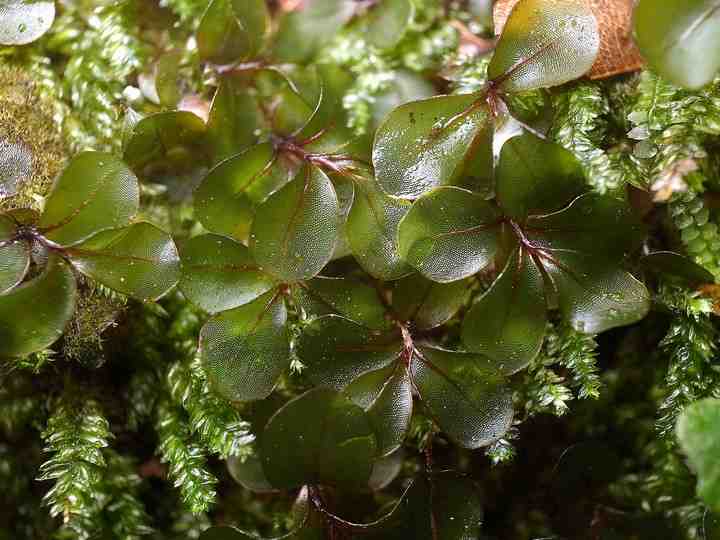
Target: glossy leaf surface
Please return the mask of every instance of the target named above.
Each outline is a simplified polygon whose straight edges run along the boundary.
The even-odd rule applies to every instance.
[[[17,226],[14,221],[7,216],[0,214],[0,295],[6,292],[20,283],[25,276],[28,270],[30,262],[30,247],[27,242],[14,239],[17,232]]]
[[[17,194],[19,188],[26,183],[30,179],[33,172],[33,157],[31,151],[25,144],[17,142],[11,142],[0,138],[0,199],[13,196]]]
[[[186,298],[197,306],[211,313],[217,313],[249,303],[273,288],[276,283],[266,274],[261,272],[245,246],[229,238],[212,234],[205,234],[187,241],[181,246],[180,253],[182,268],[182,276],[179,286]]]
[[[359,407],[342,395],[328,388],[315,388],[290,401],[271,418],[264,431],[261,441],[264,471],[273,486],[280,488],[291,488],[308,484],[332,485],[342,488],[361,488],[367,485],[377,451],[375,436],[367,414]]]
[[[47,266],[39,276],[0,296],[0,357],[24,356],[48,347],[60,337],[75,310],[76,290],[76,281],[71,269],[65,261],[54,255],[49,258]]]
[[[201,330],[199,347],[201,359],[211,385],[221,396],[233,401],[248,401],[266,398],[271,393],[279,377],[290,364],[290,348],[288,331],[286,327],[287,311],[284,302],[272,291],[248,304],[223,313],[209,320]]]
[[[255,141],[255,131],[260,121],[260,116],[256,101],[247,91],[245,87],[231,78],[222,79],[213,99],[209,115],[207,127],[207,133],[213,159],[213,163],[217,163],[246,149]]]
[[[53,23],[55,16],[55,3],[51,0],[0,0],[0,45],[25,45],[38,39],[49,30]]]
[[[264,43],[265,36],[269,25],[269,15],[265,2],[261,0],[212,0],[202,18],[196,36],[199,52],[202,59],[216,63],[230,63],[252,58],[259,53]]]
[[[598,54],[600,42],[597,20],[593,14],[589,3],[585,0],[521,0],[514,8],[505,26],[488,69],[488,75],[504,92],[517,92],[559,85],[582,76],[590,70]]]
[[[439,283],[426,279],[417,273],[401,280],[397,281],[393,290],[392,301],[393,306],[400,318],[405,321],[412,321],[413,325],[422,330],[431,329],[443,324],[453,317],[466,301],[469,291],[467,281],[463,280],[447,283]]]
[[[395,46],[403,37],[408,26],[412,22],[413,12],[413,4],[408,0],[384,0],[373,7],[365,19],[365,39],[374,46],[380,49],[389,49]]]
[[[691,285],[705,284],[714,282],[714,277],[710,272],[687,257],[670,251],[657,251],[644,256],[641,260],[641,264],[648,270],[662,276],[666,279],[669,277],[677,279]]]
[[[95,152],[84,152],[77,155],[69,164],[56,181],[46,201],[44,210],[37,225],[47,238],[63,246],[75,244],[102,230],[126,226],[139,210],[139,187],[137,178],[124,163],[110,154]]]
[[[449,282],[462,279],[478,272],[490,263],[495,253],[500,216],[496,209],[477,194],[455,187],[445,187],[434,190],[417,200],[402,221],[398,232],[400,256],[427,278],[440,282]]]
[[[234,480],[245,488],[254,492],[261,493],[271,492],[275,490],[268,481],[265,475],[260,458],[254,453],[243,459],[236,456],[230,456],[227,461],[228,471]]]

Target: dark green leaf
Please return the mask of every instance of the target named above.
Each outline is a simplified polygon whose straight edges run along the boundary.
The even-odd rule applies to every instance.
[[[392,301],[393,307],[401,319],[405,321],[411,321],[416,328],[423,330],[431,329],[443,324],[455,315],[465,302],[468,296],[468,282],[464,280],[457,281],[450,283],[439,283],[431,281],[418,274],[397,281],[393,290]]]
[[[33,157],[29,148],[25,145],[21,143],[0,139],[0,199],[16,195],[21,186],[31,179],[33,171]]]
[[[403,37],[408,26],[412,22],[414,10],[411,0],[380,0],[370,11],[364,21],[364,37],[368,43],[380,49],[389,49],[396,46]]]
[[[423,402],[441,429],[462,447],[473,449],[489,445],[503,436],[511,424],[513,415],[512,396],[501,373],[495,366],[495,362],[479,354],[456,352],[428,346],[422,346],[416,349],[416,354],[411,365],[412,375]]]
[[[691,404],[684,410],[677,423],[677,436],[681,447],[688,458],[690,465],[697,474],[698,478],[697,493],[714,512],[720,512],[720,463],[717,458],[720,452],[720,400],[709,398]]]
[[[523,219],[529,214],[544,214],[560,209],[587,189],[583,169],[574,155],[558,145],[528,133],[508,140],[502,147],[497,172],[497,198],[505,213],[516,219]]]
[[[169,52],[160,57],[155,68],[155,88],[161,105],[171,108],[176,106],[180,100],[180,89],[179,72],[182,56],[180,52]]]
[[[686,257],[679,254],[667,251],[660,251],[649,254],[641,259],[641,263],[646,269],[655,273],[665,279],[672,278],[678,279],[690,285],[696,285],[714,283],[714,276],[707,270]]]
[[[483,98],[474,95],[441,96],[402,105],[389,114],[376,132],[372,157],[379,186],[390,195],[405,198],[417,198],[435,187],[451,184],[465,172],[466,166],[481,149],[487,138],[480,136],[490,118]]]
[[[303,327],[303,331],[296,343],[296,353],[306,367],[304,373],[316,384],[341,389],[362,374],[388,366],[397,359],[402,351],[402,342],[398,333],[382,333],[373,331],[345,318],[334,315],[328,315],[314,320]]]
[[[280,376],[290,363],[290,352],[289,333],[286,327],[287,311],[284,303],[275,292],[270,292],[248,304],[223,313],[209,320],[201,330],[199,347],[201,359],[211,385],[225,398],[234,401],[247,401],[263,399],[271,393]]]
[[[495,254],[500,216],[496,209],[477,194],[455,187],[444,187],[433,190],[416,201],[399,226],[399,249],[401,257],[429,279],[440,282],[449,282],[462,279],[478,272],[490,263]]]
[[[345,397],[328,388],[316,388],[290,401],[271,418],[266,427],[261,441],[262,447],[263,468],[271,484],[278,488],[290,488],[310,484],[332,485],[342,488],[361,488],[367,486],[377,449],[376,441],[368,415]]]
[[[634,11],[635,37],[640,50],[652,69],[674,84],[692,88],[698,88],[712,81],[720,68],[720,0],[664,0],[661,4],[653,0],[641,0]]]
[[[30,259],[30,246],[26,241],[15,239],[17,232],[17,225],[12,219],[5,215],[0,214],[0,295],[20,284],[29,269]]]
[[[127,226],[137,213],[139,206],[139,187],[137,178],[124,163],[110,154],[95,152],[84,152],[77,155],[69,164],[56,181],[46,201],[38,226],[47,238],[63,246],[75,244],[102,230]]]
[[[27,282],[0,296],[0,356],[24,356],[43,349],[54,343],[62,334],[75,310],[76,290],[76,283],[74,275],[66,262],[55,255],[51,255],[42,274],[32,280]]]
[[[587,0],[520,0],[513,10],[504,28],[488,70],[488,76],[505,92],[516,92],[559,85],[580,77],[590,70],[598,54],[600,41],[598,23]]]
[[[228,238],[212,234],[206,234],[194,238],[182,244],[180,252],[182,267],[182,276],[179,287],[188,300],[210,313],[215,313],[238,307],[254,300],[274,287],[275,283],[268,275],[260,271],[245,246]]]
[[[387,456],[399,448],[404,440],[409,428],[413,409],[412,386],[411,381],[404,364],[399,362],[383,369],[366,373],[354,380],[343,392],[351,401],[365,410],[376,435],[379,456]]]
[[[261,120],[260,114],[255,98],[249,93],[245,87],[231,78],[222,79],[213,99],[209,115],[207,127],[207,133],[214,163],[218,163],[250,147],[256,140],[255,132]]]
[[[66,251],[74,267],[82,273],[114,290],[143,301],[155,301],[164,295],[177,284],[180,278],[180,262],[176,247],[170,235],[149,223],[141,222],[124,228],[104,231],[84,242]]]
[[[511,374],[524,368],[539,352],[544,338],[547,320],[543,278],[538,268],[524,249],[518,249],[509,259],[506,267],[489,289],[473,306],[464,318],[462,330],[463,341],[469,350],[483,353],[495,360],[498,367],[504,374]]]
[[[216,63],[230,63],[254,58],[262,49],[269,26],[269,14],[264,0],[212,0],[201,20],[196,36],[200,57],[204,60]]]
[[[244,459],[236,456],[230,456],[227,461],[228,470],[233,479],[245,488],[258,493],[272,492],[274,489],[270,484],[265,475],[260,457],[253,453]]]
[[[305,283],[299,283],[295,288],[296,298],[300,306],[305,310],[307,314],[315,317],[330,314],[337,314],[372,329],[381,329],[387,326],[385,317],[386,311],[375,288],[360,281],[348,278],[335,278],[317,277]]]
[[[0,45],[25,45],[38,39],[50,29],[55,17],[55,5],[53,0],[0,0]]]
[[[366,272],[377,278],[387,280],[396,279],[410,273],[412,269],[399,257],[397,245],[397,232],[399,223],[411,207],[410,202],[392,198],[381,192],[371,179],[365,179],[356,183],[355,197],[347,221],[346,230],[349,244],[356,259]]]
[[[371,490],[378,491],[384,489],[392,483],[402,470],[405,456],[405,453],[401,448],[393,453],[383,458],[378,459],[375,463],[368,484]]]
[[[341,227],[339,202],[333,186],[326,174],[314,166],[305,165],[293,181],[274,194],[259,207],[251,230],[250,247],[255,259],[265,271],[282,280],[293,282],[311,278],[318,274],[332,257],[340,234]]]

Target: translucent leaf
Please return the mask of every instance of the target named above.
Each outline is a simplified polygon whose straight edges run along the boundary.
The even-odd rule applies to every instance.
[[[391,112],[377,130],[375,137],[372,158],[378,183],[383,190],[390,195],[405,198],[417,198],[435,187],[451,184],[465,172],[466,166],[488,141],[481,136],[489,119],[487,108],[483,99],[476,95],[457,95],[453,96],[440,96],[403,105]]]
[[[409,429],[413,409],[412,384],[404,364],[398,362],[393,365],[383,369],[366,373],[354,380],[343,392],[351,401],[365,410],[376,435],[379,456],[387,456],[400,448]]]
[[[389,455],[379,459],[375,462],[371,476],[368,483],[371,490],[375,491],[379,491],[384,489],[392,483],[402,470],[404,462],[405,454],[402,448]]]
[[[17,225],[12,219],[7,216],[0,214],[0,295],[20,284],[28,271],[30,262],[30,247],[26,241],[19,240],[15,238],[17,231]]]
[[[295,179],[273,195],[259,207],[251,230],[250,247],[255,259],[264,270],[282,280],[293,282],[311,278],[318,274],[332,257],[341,229],[339,202],[333,186],[326,174],[314,166],[306,165],[298,174]]]
[[[707,270],[694,262],[689,258],[679,254],[667,251],[657,251],[649,254],[643,257],[640,262],[646,269],[655,273],[665,279],[674,278],[690,285],[694,285],[714,283],[715,279],[713,275]]]
[[[155,69],[155,88],[161,105],[168,107],[175,107],[180,100],[179,70],[182,59],[181,53],[177,52],[170,52],[162,55],[157,62]]]
[[[712,81],[720,68],[720,0],[665,0],[660,3],[653,0],[641,0],[634,11],[635,36],[640,50],[652,69],[674,84],[691,88],[698,88]]]
[[[597,21],[588,2],[584,0],[521,0],[514,8],[505,26],[488,69],[488,76],[504,92],[517,92],[559,85],[582,76],[590,70],[598,54],[600,41]]]
[[[236,456],[230,456],[227,461],[228,471],[234,480],[246,489],[259,493],[271,492],[275,490],[270,484],[265,475],[260,458],[255,453],[245,458],[241,458]]]
[[[347,237],[354,256],[366,272],[379,279],[388,280],[396,279],[410,273],[412,269],[399,257],[397,243],[397,232],[400,221],[411,207],[410,202],[392,198],[379,191],[374,182],[368,179],[356,183],[355,197],[346,224]]]
[[[284,303],[275,292],[270,292],[248,304],[223,313],[209,320],[201,330],[199,349],[204,369],[213,388],[225,398],[234,401],[248,401],[266,398],[272,391],[280,375],[290,366],[290,351],[289,334],[286,326],[287,311]]]
[[[518,249],[508,261],[507,265],[489,289],[472,307],[463,319],[462,336],[463,342],[469,350],[485,354],[494,360],[499,369],[505,374],[512,374],[527,366],[540,350],[545,333],[547,320],[543,278],[538,268],[524,249]]]
[[[362,374],[388,366],[400,356],[403,348],[398,332],[386,333],[375,332],[352,321],[336,315],[328,315],[314,320],[305,325],[295,344],[295,352],[305,366],[304,372],[315,384],[341,389]]]
[[[464,280],[457,281],[450,283],[438,283],[427,279],[418,274],[414,274],[395,283],[392,296],[392,304],[399,317],[405,321],[412,321],[414,327],[423,330],[432,329],[445,323],[455,315],[465,302],[468,296],[468,282]]]
[[[207,163],[208,154],[205,122],[193,113],[188,111],[172,111],[153,114],[142,119],[135,126],[124,148],[124,159],[137,174],[149,178],[170,171],[192,170]]]
[[[380,49],[389,49],[396,46],[403,37],[407,28],[412,21],[414,12],[413,5],[409,0],[383,0],[372,8],[364,20],[364,37],[368,43]]]
[[[574,155],[558,145],[528,133],[517,137],[513,137],[502,146],[497,172],[497,198],[505,213],[516,219],[523,219],[529,214],[544,214],[561,208],[587,189],[583,169]]]
[[[491,262],[496,250],[500,216],[496,209],[480,196],[469,191],[454,187],[442,187],[434,190],[417,200],[400,224],[398,234],[400,256],[428,279],[440,282],[456,281],[477,273]]]
[[[216,63],[230,63],[254,58],[262,49],[269,26],[269,14],[264,0],[212,0],[204,14],[200,22],[196,35],[200,57],[204,60]]]
[[[215,313],[238,307],[252,301],[271,290],[275,285],[274,280],[260,270],[245,246],[228,238],[212,234],[206,234],[191,239],[181,245],[180,251],[182,275],[179,286],[186,298],[195,305],[211,313]]]
[[[335,188],[339,203],[341,224],[341,230],[335,250],[333,254],[333,260],[351,255],[352,251],[349,243],[347,231],[347,220],[353,205],[355,196],[355,191],[354,182],[348,177],[337,174],[328,174]]]
[[[386,87],[374,96],[374,101],[372,104],[372,121],[370,129],[373,133],[381,123],[384,118],[388,114],[394,109],[406,103],[426,99],[432,97],[436,92],[432,84],[420,75],[408,70],[398,69],[394,71],[394,76],[393,80],[387,82]]]
[[[16,195],[20,187],[30,179],[33,171],[33,157],[29,148],[25,145],[21,143],[15,143],[0,139],[0,199]]]
[[[274,49],[274,57],[284,62],[301,63],[310,59],[322,46],[331,41],[333,37],[352,16],[355,11],[352,0],[309,0],[299,9],[284,13],[280,19]]]
[[[74,275],[66,262],[55,255],[51,255],[43,272],[37,277],[0,296],[0,355],[5,357],[24,356],[49,347],[60,337],[75,311],[76,283]]]
[[[56,181],[45,203],[45,208],[37,224],[46,238],[66,247],[79,242],[102,230],[127,226],[137,213],[139,206],[139,187],[137,178],[123,162],[110,154],[95,152],[84,152],[75,156]]]
[[[264,431],[262,438],[263,468],[272,485],[278,488],[292,488],[297,486],[322,484],[351,489],[367,486],[377,449],[376,441],[368,415],[344,396],[329,388],[315,388],[290,401],[271,418]]]
[[[143,301],[155,301],[164,295],[177,284],[180,278],[180,262],[176,247],[170,235],[158,228],[146,222],[140,222],[121,229],[117,229],[100,232],[88,240],[65,251],[74,267],[84,274],[114,290]]]
[[[243,239],[247,237],[257,205],[263,203],[270,195],[284,186],[291,180],[291,170],[285,167],[283,162],[278,159],[271,143],[264,143],[253,146],[247,150],[220,163],[212,169],[194,193],[194,204],[198,218],[205,227],[212,231]]]
[[[213,159],[213,163],[217,163],[238,153],[245,150],[253,144],[256,138],[255,133],[261,119],[257,104],[254,97],[248,92],[247,88],[237,82],[232,78],[223,78],[216,92],[211,105],[207,127],[207,133]]]
[[[0,0],[0,45],[25,45],[38,39],[50,29],[55,17],[55,5],[53,0]]]
[[[378,290],[358,280],[347,278],[337,278],[317,277],[307,282],[299,282],[295,288],[295,296],[298,303],[308,314],[314,317],[331,314],[337,314],[372,329],[381,329],[387,326],[385,317],[386,311],[380,300]]]
[[[418,347],[411,366],[411,372],[422,401],[442,431],[464,448],[474,449],[488,445],[502,437],[511,425],[513,414],[511,390],[505,385],[505,380],[493,361],[479,354],[456,352],[427,346]]]
[[[690,404],[679,417],[676,429],[678,440],[683,451],[688,457],[689,463],[698,476],[697,492],[700,498],[715,512],[720,512],[720,476],[719,463],[717,457],[720,452],[720,400],[708,398]]]

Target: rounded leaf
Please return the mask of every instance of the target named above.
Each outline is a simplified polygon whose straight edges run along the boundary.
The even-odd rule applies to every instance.
[[[43,272],[37,277],[0,296],[0,357],[24,356],[41,350],[51,345],[60,337],[75,311],[76,291],[76,281],[71,269],[65,261],[55,255],[51,255]]]
[[[228,471],[234,480],[245,488],[254,492],[261,493],[271,492],[275,490],[270,484],[265,476],[260,457],[253,453],[244,459],[236,456],[230,456],[227,461]]]
[[[441,96],[402,105],[389,114],[376,132],[373,149],[372,159],[379,186],[389,195],[404,198],[416,198],[436,187],[453,183],[465,170],[467,165],[482,149],[483,143],[487,143],[487,138],[482,136],[489,119],[487,108],[483,99],[475,94],[469,95]]]
[[[205,234],[191,239],[181,245],[180,254],[182,276],[178,287],[190,302],[210,313],[216,313],[241,306],[250,302],[271,290],[275,285],[274,280],[260,270],[245,246],[231,239],[219,235]]]
[[[222,396],[232,401],[248,401],[266,398],[272,391],[282,373],[290,366],[290,340],[287,326],[287,308],[276,292],[270,292],[248,304],[223,313],[209,320],[203,327],[200,333],[199,351],[201,360],[211,386]]]
[[[19,188],[31,178],[33,171],[33,157],[30,149],[24,144],[17,142],[11,142],[7,140],[0,139],[0,199],[13,196],[17,194]]]
[[[67,249],[66,253],[77,270],[112,289],[142,301],[155,301],[164,295],[177,284],[180,278],[180,262],[176,247],[170,235],[158,228],[146,222],[140,222],[121,229],[103,231],[77,246]]]
[[[325,173],[314,166],[306,165],[298,174],[295,179],[273,195],[259,207],[251,229],[250,248],[258,264],[267,272],[284,281],[294,282],[311,278],[318,274],[331,259],[340,234],[341,226],[339,202],[334,187]]]
[[[207,134],[214,164],[249,148],[256,140],[255,132],[261,120],[260,114],[255,98],[247,92],[247,89],[230,78],[223,78],[214,96],[210,110],[207,126]]]
[[[657,274],[666,279],[672,277],[691,285],[696,285],[714,283],[715,281],[713,274],[687,257],[673,252],[665,251],[657,251],[649,254],[643,257],[640,261],[644,268]]]
[[[271,484],[277,488],[288,489],[304,485],[332,485],[340,488],[357,489],[367,486],[377,451],[375,436],[368,415],[344,396],[329,388],[315,388],[288,402],[270,419],[263,433],[261,444],[264,471]]]
[[[17,225],[10,217],[0,214],[0,295],[20,284],[28,271],[30,263],[30,245],[25,241],[16,239],[17,229]]]
[[[200,22],[196,35],[200,57],[204,60],[216,63],[227,63],[241,61],[255,57],[263,47],[265,38],[269,25],[269,13],[264,0],[212,0],[208,6]]]
[[[38,39],[50,29],[55,17],[55,5],[53,0],[0,0],[0,45],[25,45]]]
[[[404,35],[407,28],[412,21],[414,13],[413,3],[409,0],[384,0],[373,7],[363,21],[364,25],[364,30],[363,34],[368,43],[380,49],[389,49],[397,45]]]
[[[504,92],[517,92],[559,85],[582,76],[592,68],[598,54],[600,43],[598,24],[588,0],[520,0],[514,8],[505,26],[488,69],[488,76]]]
[[[96,152],[83,152],[74,157],[55,182],[46,200],[44,210],[37,225],[46,238],[60,245],[67,246],[75,244],[102,230],[127,226],[139,210],[139,186],[137,178],[125,164],[111,154]]]
[[[428,330],[443,324],[453,317],[463,305],[468,297],[469,285],[466,279],[449,283],[438,283],[427,279],[418,274],[414,274],[395,283],[392,296],[392,304],[399,317],[405,321],[411,321],[416,328],[423,330]]]
[[[513,418],[512,394],[499,370],[494,367],[495,363],[480,354],[451,351],[428,346],[422,346],[417,349],[411,365],[411,372],[422,401],[442,431],[464,448],[474,449],[488,445],[502,437],[510,426]]]
[[[401,257],[426,277],[434,281],[447,282],[459,280],[477,273],[492,261],[496,251],[500,216],[496,209],[479,195],[456,187],[445,187],[434,190],[416,201],[399,226],[399,250]]]

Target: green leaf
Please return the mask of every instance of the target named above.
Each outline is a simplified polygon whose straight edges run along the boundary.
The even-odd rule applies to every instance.
[[[467,163],[472,161],[488,140],[482,135],[489,118],[487,107],[481,96],[473,95],[440,96],[405,104],[392,111],[376,131],[372,157],[378,183],[387,194],[398,197],[414,199],[436,187],[453,183],[465,172]]]
[[[412,269],[399,257],[397,243],[397,232],[399,223],[411,207],[410,202],[389,197],[378,189],[372,179],[365,179],[356,183],[355,196],[347,221],[346,228],[347,238],[354,256],[365,271],[374,277],[385,280],[393,280],[410,273]]]
[[[414,8],[411,0],[383,0],[373,6],[363,22],[363,34],[368,43],[380,49],[390,49],[396,46],[402,39],[409,25],[412,21],[414,13]]]
[[[547,318],[543,278],[538,268],[524,249],[517,249],[509,259],[505,268],[489,289],[472,307],[463,320],[462,333],[463,342],[470,351],[483,353],[495,360],[498,367],[504,374],[512,374],[524,368],[539,353],[545,334]]]
[[[265,475],[260,457],[253,453],[249,456],[242,458],[235,456],[230,456],[227,461],[228,470],[233,479],[246,489],[259,493],[265,493],[274,491],[274,489],[270,484]]]
[[[641,0],[635,9],[634,20],[636,41],[643,56],[653,70],[674,84],[691,88],[698,88],[712,81],[720,68],[720,0],[666,0],[661,3],[651,0]]]
[[[0,0],[0,45],[25,45],[38,39],[49,30],[53,23],[55,16],[55,5],[53,0]]]
[[[254,58],[263,47],[270,23],[268,10],[264,0],[212,0],[202,18],[196,34],[198,49],[201,59],[216,63],[230,63]]]
[[[246,87],[230,77],[222,78],[213,99],[209,115],[207,127],[207,135],[213,158],[213,163],[218,163],[250,147],[256,140],[255,132],[261,120],[260,114],[255,98],[248,92]]]
[[[271,290],[275,285],[274,280],[260,270],[245,246],[231,239],[219,235],[207,234],[191,239],[181,245],[180,252],[182,275],[179,286],[186,298],[195,305],[211,313],[216,313],[241,306],[250,302]]]
[[[75,156],[56,181],[46,201],[44,210],[37,225],[46,238],[64,246],[72,245],[84,240],[99,231],[126,226],[137,213],[139,208],[139,187],[137,178],[123,162],[110,154],[95,152],[84,152]]]
[[[326,174],[315,166],[305,165],[293,181],[274,194],[259,207],[251,229],[250,247],[255,259],[265,271],[282,280],[294,282],[311,278],[318,274],[332,257],[341,229],[339,202],[333,186]]]
[[[435,90],[431,83],[420,75],[408,70],[399,69],[394,71],[394,75],[393,80],[387,82],[386,87],[374,96],[374,101],[372,104],[372,120],[369,128],[373,133],[381,123],[385,116],[397,107],[406,103],[430,98],[435,94]]]
[[[287,326],[287,311],[284,303],[276,292],[269,292],[249,304],[224,312],[208,321],[201,330],[199,347],[200,357],[211,385],[221,396],[233,401],[248,401],[266,398],[272,391],[282,373],[290,366],[290,340]]]
[[[76,283],[74,275],[66,262],[55,255],[51,255],[43,272],[37,277],[0,296],[0,356],[24,356],[49,347],[60,337],[75,311]]]
[[[411,373],[423,403],[442,430],[462,447],[472,449],[489,445],[503,436],[511,424],[513,415],[512,396],[501,373],[495,366],[495,362],[479,354],[458,352],[427,346],[419,346],[416,351],[411,367]]]
[[[77,270],[112,289],[142,301],[154,301],[163,296],[176,285],[180,278],[180,262],[176,247],[170,235],[158,228],[146,222],[140,222],[121,229],[103,231],[84,242],[66,250],[66,253]]]
[[[428,330],[443,324],[453,317],[463,305],[468,297],[468,280],[462,280],[449,283],[438,283],[427,279],[418,274],[414,274],[395,283],[392,296],[392,304],[399,317],[404,321],[411,321],[415,327],[421,330]]]
[[[0,139],[0,199],[13,196],[18,193],[18,189],[31,179],[33,172],[33,157],[30,149],[24,144],[17,142],[11,142],[4,139]]]
[[[387,456],[400,448],[409,429],[413,410],[412,383],[403,363],[397,362],[396,364],[383,369],[366,373],[354,380],[343,392],[351,401],[365,410],[376,435],[378,452],[379,456]]]
[[[353,16],[355,10],[352,0],[309,0],[300,8],[283,14],[279,21],[273,53],[274,57],[282,62],[297,63],[302,63],[308,60],[323,46],[331,41],[333,37],[346,22]]]
[[[454,187],[444,187],[433,190],[416,201],[399,226],[399,249],[401,257],[427,278],[440,282],[451,282],[473,275],[488,265],[495,255],[500,216],[496,209],[480,196],[469,191]]]
[[[388,325],[385,317],[386,311],[380,300],[378,290],[358,280],[347,278],[316,277],[305,283],[301,282],[294,288],[295,296],[298,303],[306,312],[314,317],[331,314],[337,314],[372,329],[382,329]]]
[[[271,484],[278,488],[288,489],[304,485],[332,485],[340,488],[357,489],[367,486],[377,449],[375,437],[368,415],[344,396],[329,388],[315,388],[290,401],[271,418],[264,431],[261,442],[262,448],[263,468]]]
[[[587,190],[583,169],[573,154],[558,145],[528,133],[511,139],[504,144],[501,151],[497,172],[497,198],[505,213],[516,219],[522,219],[531,214],[544,214],[557,210]]]
[[[247,150],[220,163],[211,170],[194,193],[194,205],[199,220],[209,230],[244,240],[248,235],[257,206],[265,201],[272,194],[287,184],[291,179],[291,172],[277,156],[271,143],[263,143],[251,147]]]
[[[583,76],[592,66],[598,54],[600,42],[598,23],[591,9],[590,3],[584,0],[520,0],[510,14],[488,69],[488,76],[503,92],[517,92],[558,85]]]
[[[698,475],[697,494],[714,512],[720,512],[720,463],[717,458],[720,452],[720,399],[707,398],[691,404],[685,409],[679,418],[676,428],[678,440],[682,449],[687,456],[691,467]]]
[[[178,52],[169,52],[160,56],[155,68],[155,88],[161,105],[171,108],[177,105],[181,97],[180,92],[179,77],[180,65],[182,61],[182,54]]]
[[[30,245],[25,241],[16,239],[17,229],[17,225],[10,217],[0,214],[0,295],[8,291],[21,283],[25,276],[29,268],[30,262]]]
[[[403,346],[398,332],[384,333],[373,331],[345,318],[335,315],[328,315],[314,320],[305,326],[295,345],[295,352],[305,366],[304,373],[316,384],[341,389],[364,373],[388,366],[400,356]]]
[[[400,449],[387,456],[379,459],[374,463],[373,471],[369,480],[368,485],[372,491],[381,491],[390,485],[397,477],[403,468],[405,455],[404,449]]]
[[[208,155],[205,123],[196,114],[186,111],[172,111],[153,114],[142,119],[136,124],[124,149],[124,159],[137,174],[149,178],[171,171],[191,170],[206,164]]]
[[[640,262],[647,270],[655,273],[663,279],[675,279],[691,286],[716,282],[714,276],[707,270],[686,257],[677,253],[666,251],[658,251],[649,254],[643,257]]]

